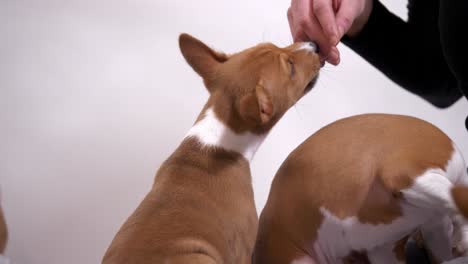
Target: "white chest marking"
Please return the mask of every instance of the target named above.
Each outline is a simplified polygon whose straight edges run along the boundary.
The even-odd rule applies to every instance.
[[[264,140],[267,134],[257,135],[250,132],[246,132],[241,134],[236,133],[219,120],[213,110],[210,108],[205,113],[203,119],[196,123],[189,131],[185,137],[195,137],[203,144],[209,146],[222,148],[229,151],[233,151],[242,154],[250,162],[258,148]]]

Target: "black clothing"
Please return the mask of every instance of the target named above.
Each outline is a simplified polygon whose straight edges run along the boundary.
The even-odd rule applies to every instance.
[[[453,104],[464,95],[468,98],[468,0],[408,0],[408,21],[406,22],[390,12],[378,1],[374,0],[372,12],[367,23],[357,37],[344,37],[343,42],[392,80],[407,90],[421,97],[435,106],[444,108]]]

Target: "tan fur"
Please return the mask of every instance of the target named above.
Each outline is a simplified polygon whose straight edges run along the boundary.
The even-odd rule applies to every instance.
[[[396,257],[400,262],[405,263],[406,261],[405,247],[407,242],[409,238],[409,236],[406,236],[395,243],[395,245],[393,251]]]
[[[268,245],[289,241],[304,252],[310,252],[323,218],[318,208],[323,207],[340,219],[356,215],[361,223],[380,224],[389,223],[402,215],[399,203],[401,199],[400,190],[409,187],[417,176],[421,175],[428,168],[444,168],[453,153],[452,142],[445,134],[431,124],[415,118],[397,115],[369,114],[339,120],[323,128],[309,138],[290,154],[277,173],[272,184],[268,201],[261,215],[255,255],[259,259],[254,263],[289,263],[273,261],[281,254],[271,249],[276,247]]]
[[[112,242],[103,259],[103,263],[224,263],[229,264],[250,263],[257,227],[257,217],[254,201],[249,164],[247,160],[239,154],[222,149],[202,146],[196,138],[189,138],[184,140],[171,156],[163,163],[157,173],[152,189],[135,211],[122,226]],[[183,34],[179,40],[182,53],[194,70],[201,75],[210,94],[209,98],[197,121],[202,119],[206,109],[212,108],[221,121],[234,131],[240,133],[249,131],[257,134],[266,133],[278,120],[304,93],[307,84],[315,78],[321,65],[317,54],[304,51],[295,51],[300,43],[282,49],[270,44],[262,44],[230,56],[214,51],[193,37]],[[289,67],[284,68],[284,59],[294,59],[296,70],[295,76],[291,76]]]
[[[455,186],[452,190],[452,195],[455,203],[460,210],[464,217],[468,218],[468,187],[464,186]]]

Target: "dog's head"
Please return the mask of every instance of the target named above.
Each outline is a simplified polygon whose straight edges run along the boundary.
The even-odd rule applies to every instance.
[[[215,51],[200,41],[187,34],[182,34],[179,39],[179,44],[183,55],[192,68],[203,78],[206,87],[211,94],[207,106],[212,107],[217,115],[230,127],[237,132],[249,131],[261,133],[271,128],[288,109],[313,87],[321,66],[315,43],[297,43],[284,48],[280,48],[272,44],[267,43],[258,45],[235,54],[229,55]]]

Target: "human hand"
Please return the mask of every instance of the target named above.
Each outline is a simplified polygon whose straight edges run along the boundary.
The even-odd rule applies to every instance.
[[[367,22],[372,9],[372,0],[292,0],[290,8],[288,10],[288,18],[289,24],[294,41],[308,41],[312,40],[318,43],[321,59],[335,65],[339,64],[340,59],[340,55],[336,46],[345,33],[351,36],[358,34]]]

